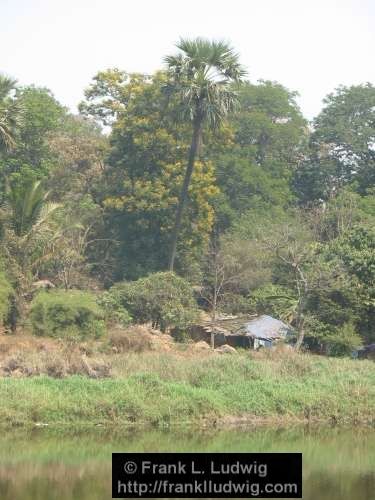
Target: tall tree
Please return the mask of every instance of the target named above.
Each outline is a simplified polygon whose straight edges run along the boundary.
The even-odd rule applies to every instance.
[[[193,130],[185,175],[180,194],[172,233],[169,265],[169,269],[173,272],[177,248],[177,243],[180,230],[183,212],[188,196],[188,191],[190,182],[202,139],[203,128],[205,124],[214,129],[219,127],[227,115],[234,109],[237,102],[237,96],[232,86],[232,82],[239,82],[245,73],[238,60],[238,56],[230,45],[221,41],[211,41],[200,38],[193,40],[181,39],[177,46],[181,53],[165,57],[169,75],[169,81],[166,86],[167,93],[177,95],[180,103],[179,110],[182,119],[191,121]]]
[[[248,82],[241,85],[238,93],[240,104],[239,110],[233,116],[222,130],[232,134],[232,139],[228,145],[220,150],[215,143],[209,150],[210,157],[215,165],[215,172],[218,186],[221,192],[221,198],[216,205],[216,228],[221,232],[229,227],[245,212],[251,209],[259,209],[260,205],[264,205],[285,207],[293,203],[294,198],[290,183],[294,171],[300,162],[305,149],[308,135],[307,124],[295,100],[296,94],[276,82],[261,81],[256,84]]]
[[[40,263],[51,250],[55,234],[58,229],[53,217],[59,207],[56,203],[47,200],[48,194],[44,189],[40,181],[36,181],[28,183],[11,185],[7,197],[7,203],[3,205],[2,212],[0,250],[6,263],[8,272],[16,284],[18,307],[19,311],[24,311],[24,299],[30,293],[33,281],[39,277]]]
[[[110,145],[98,191],[98,197],[103,203],[107,236],[117,240],[116,252],[111,253],[115,260],[113,265],[114,279],[135,279],[155,271],[165,270],[168,264],[166,249],[169,245],[176,205],[183,180],[185,159],[189,149],[191,132],[189,123],[177,122],[171,118],[178,104],[176,96],[170,96],[168,109],[164,89],[168,79],[164,71],[151,75],[128,74],[115,70],[108,70],[98,74],[86,93],[86,101],[79,106],[85,114],[104,124],[112,123],[112,131],[109,137]],[[213,200],[217,193],[213,165],[208,154],[195,165],[189,188],[189,214],[185,213],[182,221],[180,233],[179,272],[192,275],[192,267],[196,270],[204,248],[207,243],[214,219]],[[222,128],[220,134],[207,137],[216,151],[226,143]],[[211,147],[207,144],[206,151]]]
[[[375,87],[368,82],[367,84],[348,87],[341,86],[325,98],[323,110],[314,121],[314,131],[311,136],[310,147],[310,153],[306,161],[301,162],[300,168],[296,169],[295,185],[298,195],[302,202],[308,202],[316,200],[326,200],[337,195],[341,188],[350,185],[359,193],[365,194],[375,186]]]
[[[17,125],[12,128],[17,130],[17,138],[10,150],[4,151],[0,158],[0,201],[4,201],[9,185],[17,183],[24,187],[38,180],[45,179],[57,164],[56,154],[51,149],[48,142],[51,135],[64,126],[64,120],[67,114],[67,110],[59,104],[48,89],[30,86],[17,88],[10,107],[13,122],[17,119]],[[20,110],[18,116],[16,110]]]
[[[145,81],[146,77],[143,75],[127,73],[116,68],[113,68],[98,72],[93,78],[93,81],[88,88],[84,90],[85,100],[78,105],[80,113],[94,119],[99,123],[107,127],[111,126],[124,114],[136,91],[137,84]]]

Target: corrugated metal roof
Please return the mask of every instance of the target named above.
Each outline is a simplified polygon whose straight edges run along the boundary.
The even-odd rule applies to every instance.
[[[264,339],[273,339],[285,337],[291,330],[290,326],[289,326],[281,321],[267,315],[263,315],[242,325],[234,334],[240,334],[250,336],[255,338]]]

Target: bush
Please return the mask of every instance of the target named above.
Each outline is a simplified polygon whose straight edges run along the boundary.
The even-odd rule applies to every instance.
[[[98,338],[105,332],[104,315],[102,310],[91,293],[78,291],[65,291],[58,290],[47,292],[40,292],[31,303],[30,317],[33,333],[37,335],[57,337],[68,337],[73,339]]]
[[[14,292],[12,287],[8,280],[3,272],[0,272],[0,326],[6,325],[9,321],[12,309],[12,300],[14,296]]]
[[[356,331],[353,323],[349,321],[339,326],[335,326],[324,323],[310,316],[306,324],[306,328],[305,345],[313,352],[320,352],[320,353],[332,356],[341,356],[350,355],[354,350],[362,345],[362,340]]]
[[[338,326],[334,333],[327,337],[326,341],[327,347],[327,353],[332,356],[341,356],[350,355],[354,350],[362,345],[362,340],[356,331],[353,323],[349,322],[339,327]]]
[[[122,305],[121,299],[119,294],[106,291],[98,298],[98,304],[102,307],[105,314],[105,319],[110,325],[114,325],[118,324],[125,327],[131,324],[132,319],[129,313]]]
[[[153,327],[165,331],[172,328],[179,329],[183,329],[193,322],[197,314],[197,308],[192,289],[187,281],[171,272],[159,272],[133,282],[125,282],[115,285],[111,288],[109,293],[113,298],[114,303],[119,304],[123,310],[128,311],[135,322],[142,323],[151,322]]]

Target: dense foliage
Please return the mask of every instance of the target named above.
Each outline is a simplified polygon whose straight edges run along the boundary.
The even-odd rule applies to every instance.
[[[179,53],[165,58],[165,68],[151,75],[133,74],[117,69],[102,70],[93,78],[76,117],[60,104],[47,88],[19,87],[14,80],[0,76],[0,226],[2,322],[10,320],[14,327],[24,324],[29,308],[35,333],[58,335],[59,329],[87,335],[91,327],[79,326],[83,321],[73,298],[79,295],[95,334],[101,331],[102,316],[90,292],[95,294],[109,323],[150,322],[163,330],[183,329],[195,319],[197,303],[215,319],[218,313],[267,313],[286,320],[296,328],[297,344],[313,351],[337,355],[348,353],[355,347],[375,341],[375,230],[375,87],[369,83],[336,89],[326,97],[322,111],[310,125],[299,110],[295,93],[274,81],[244,82],[244,72],[233,49],[226,44],[200,40],[181,40]],[[58,288],[37,293],[40,288]],[[173,266],[176,274],[165,272]]]
[[[14,292],[13,288],[9,282],[4,272],[0,272],[0,327],[8,327],[12,326],[12,313],[14,296]]]
[[[159,272],[137,280],[136,281],[119,283],[112,287],[109,292],[115,310],[119,312],[124,311],[128,311],[133,319],[140,323],[144,323],[151,322],[153,327],[161,329],[163,331],[174,329],[184,330],[196,319],[197,313],[196,306],[191,288],[187,281],[171,272]]]
[[[73,290],[71,291],[64,291],[40,292],[34,299],[31,304],[30,317],[32,329],[35,334],[43,336],[47,335],[59,338],[66,338],[74,340],[78,339],[97,338],[104,334],[105,329],[103,312],[96,302],[95,296],[87,292]]]

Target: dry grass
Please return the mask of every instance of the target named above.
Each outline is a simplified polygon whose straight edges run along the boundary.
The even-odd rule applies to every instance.
[[[15,378],[45,375],[56,378],[62,378],[71,375],[83,375],[93,378],[100,378],[110,376],[110,363],[97,356],[95,347],[89,344],[78,344],[65,343],[49,339],[43,340],[26,335],[24,336],[10,336],[7,338],[2,338],[0,344],[0,375]]]
[[[111,376],[110,364],[103,359],[95,358],[89,358],[85,355],[76,353],[68,358],[61,353],[41,353],[40,355],[20,353],[22,352],[10,356],[3,361],[0,366],[0,374],[17,378],[45,375],[55,378],[63,378],[72,375],[83,375],[92,378],[100,378]]]
[[[152,341],[151,334],[146,327],[135,325],[126,329],[120,328],[114,328],[109,334],[109,343],[114,353],[119,353],[131,351],[134,352],[143,352],[152,349]]]
[[[44,375],[56,378],[63,378],[70,375],[83,375],[93,378],[110,377],[112,365],[121,366],[128,360],[127,356],[132,354],[151,353],[174,352],[178,355],[185,357],[192,356],[199,352],[203,352],[201,343],[184,346],[180,344],[175,344],[172,338],[146,326],[136,325],[125,329],[119,327],[111,330],[106,340],[75,343],[62,339],[42,338],[27,334],[7,335],[0,335],[0,376],[13,377],[17,378]]]

